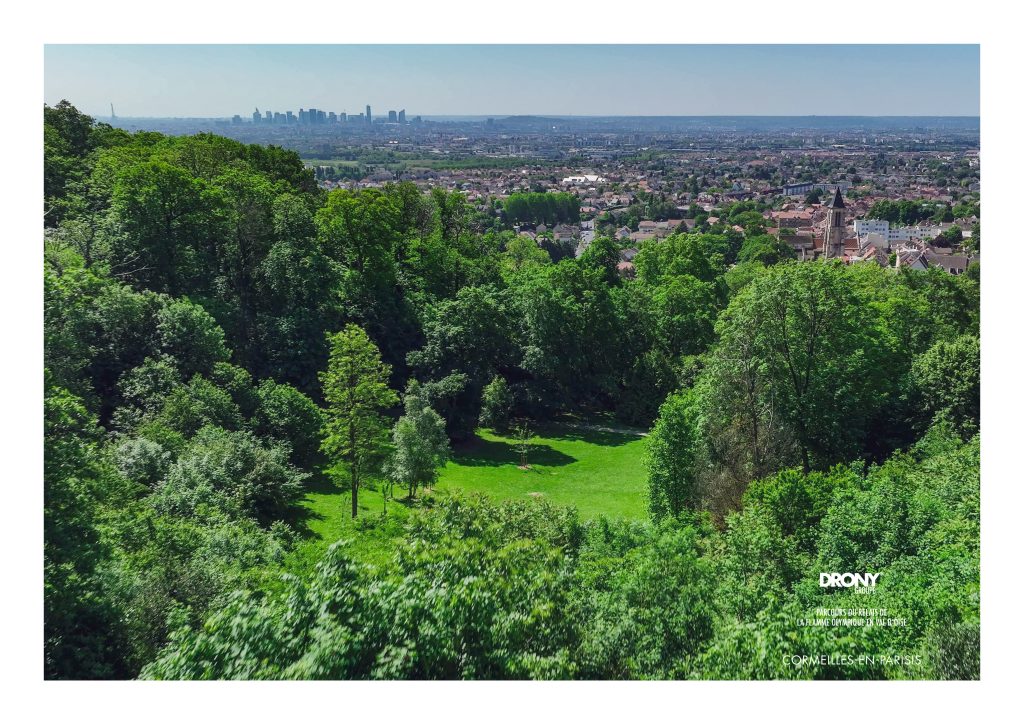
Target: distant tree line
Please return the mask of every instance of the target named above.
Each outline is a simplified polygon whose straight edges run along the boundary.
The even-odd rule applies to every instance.
[[[884,199],[874,203],[868,213],[866,218],[885,220],[890,224],[912,226],[928,221],[939,223],[946,223],[951,222],[955,219],[952,207],[948,204],[924,200],[892,200]]]
[[[522,192],[511,194],[505,201],[503,207],[506,221],[510,224],[527,223],[553,225],[560,223],[578,223],[580,219],[580,200],[575,194],[564,192]]]

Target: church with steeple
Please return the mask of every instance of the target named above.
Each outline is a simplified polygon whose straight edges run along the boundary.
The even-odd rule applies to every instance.
[[[812,258],[829,260],[837,259],[849,262],[857,255],[860,245],[856,235],[847,226],[848,219],[851,215],[843,198],[839,185],[835,184],[831,192],[831,197],[815,215],[819,219],[813,234]],[[826,212],[823,220],[819,215],[822,208]]]
[[[845,205],[838,185],[833,196],[827,207],[823,239],[822,255],[826,260],[835,258],[842,259],[844,255],[844,242],[846,229],[845,214]]]

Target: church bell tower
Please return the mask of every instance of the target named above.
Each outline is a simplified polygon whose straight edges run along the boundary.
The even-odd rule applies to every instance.
[[[825,259],[842,258],[844,250],[845,220],[845,206],[838,185],[833,197],[829,204],[825,224],[823,247],[823,254]]]

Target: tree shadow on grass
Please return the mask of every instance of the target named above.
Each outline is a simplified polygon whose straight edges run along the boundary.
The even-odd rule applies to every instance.
[[[282,520],[292,528],[298,538],[305,539],[319,537],[310,527],[310,521],[317,520],[322,520],[326,517],[304,505],[295,505]]]
[[[461,465],[470,466],[495,467],[506,465],[519,465],[520,455],[513,443],[487,440],[475,436],[469,440],[456,446],[453,451],[453,461]],[[531,443],[527,457],[530,465],[563,466],[576,462],[577,458],[540,443]]]
[[[283,517],[283,521],[290,525],[294,530],[298,537],[302,539],[320,537],[309,528],[309,522],[315,520],[324,520],[325,516],[306,505],[297,504],[292,506],[288,514]],[[318,471],[313,473],[304,485],[304,494],[314,493],[319,494],[338,494],[346,492],[348,488],[343,488],[335,483],[328,474]]]
[[[590,429],[579,427],[563,425],[553,425],[537,429],[538,433],[544,437],[558,440],[577,441],[602,446],[619,446],[631,443],[644,438],[640,434]]]
[[[327,494],[343,492],[349,488],[343,488],[337,485],[334,479],[328,474],[322,471],[316,471],[305,481],[305,488],[306,492]]]

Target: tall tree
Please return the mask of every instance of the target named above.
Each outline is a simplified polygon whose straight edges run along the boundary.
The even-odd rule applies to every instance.
[[[438,470],[449,458],[449,445],[443,418],[430,408],[422,395],[419,383],[412,380],[404,396],[405,414],[400,418],[392,433],[393,451],[387,466],[387,473],[395,481],[408,487],[410,498],[414,498],[419,487],[432,484],[437,480]]]
[[[827,466],[856,454],[866,432],[866,424],[873,409],[881,403],[876,393],[881,376],[874,373],[879,347],[874,313],[855,287],[851,275],[841,265],[831,264],[782,264],[754,280],[738,294],[721,318],[720,339],[710,366],[719,370],[713,397],[732,398],[741,389],[751,389],[751,397],[740,406],[749,410],[751,419],[776,420],[792,433],[804,470]],[[740,413],[735,409],[727,413],[727,426]],[[756,449],[765,441],[751,440]],[[750,376],[749,386],[740,382]]]
[[[696,480],[696,473],[699,439],[695,394],[691,390],[669,396],[659,410],[659,417],[647,441],[646,463],[648,468],[649,508],[654,518],[680,514],[686,507],[696,508],[699,501]]]
[[[380,352],[362,329],[349,323],[343,331],[329,335],[330,355],[327,368],[320,376],[328,406],[322,450],[331,459],[347,466],[351,489],[351,509],[353,519],[358,515],[358,490],[363,479],[379,467],[387,441],[387,420],[380,412],[397,403],[399,398],[388,386],[391,368],[381,360]]]

